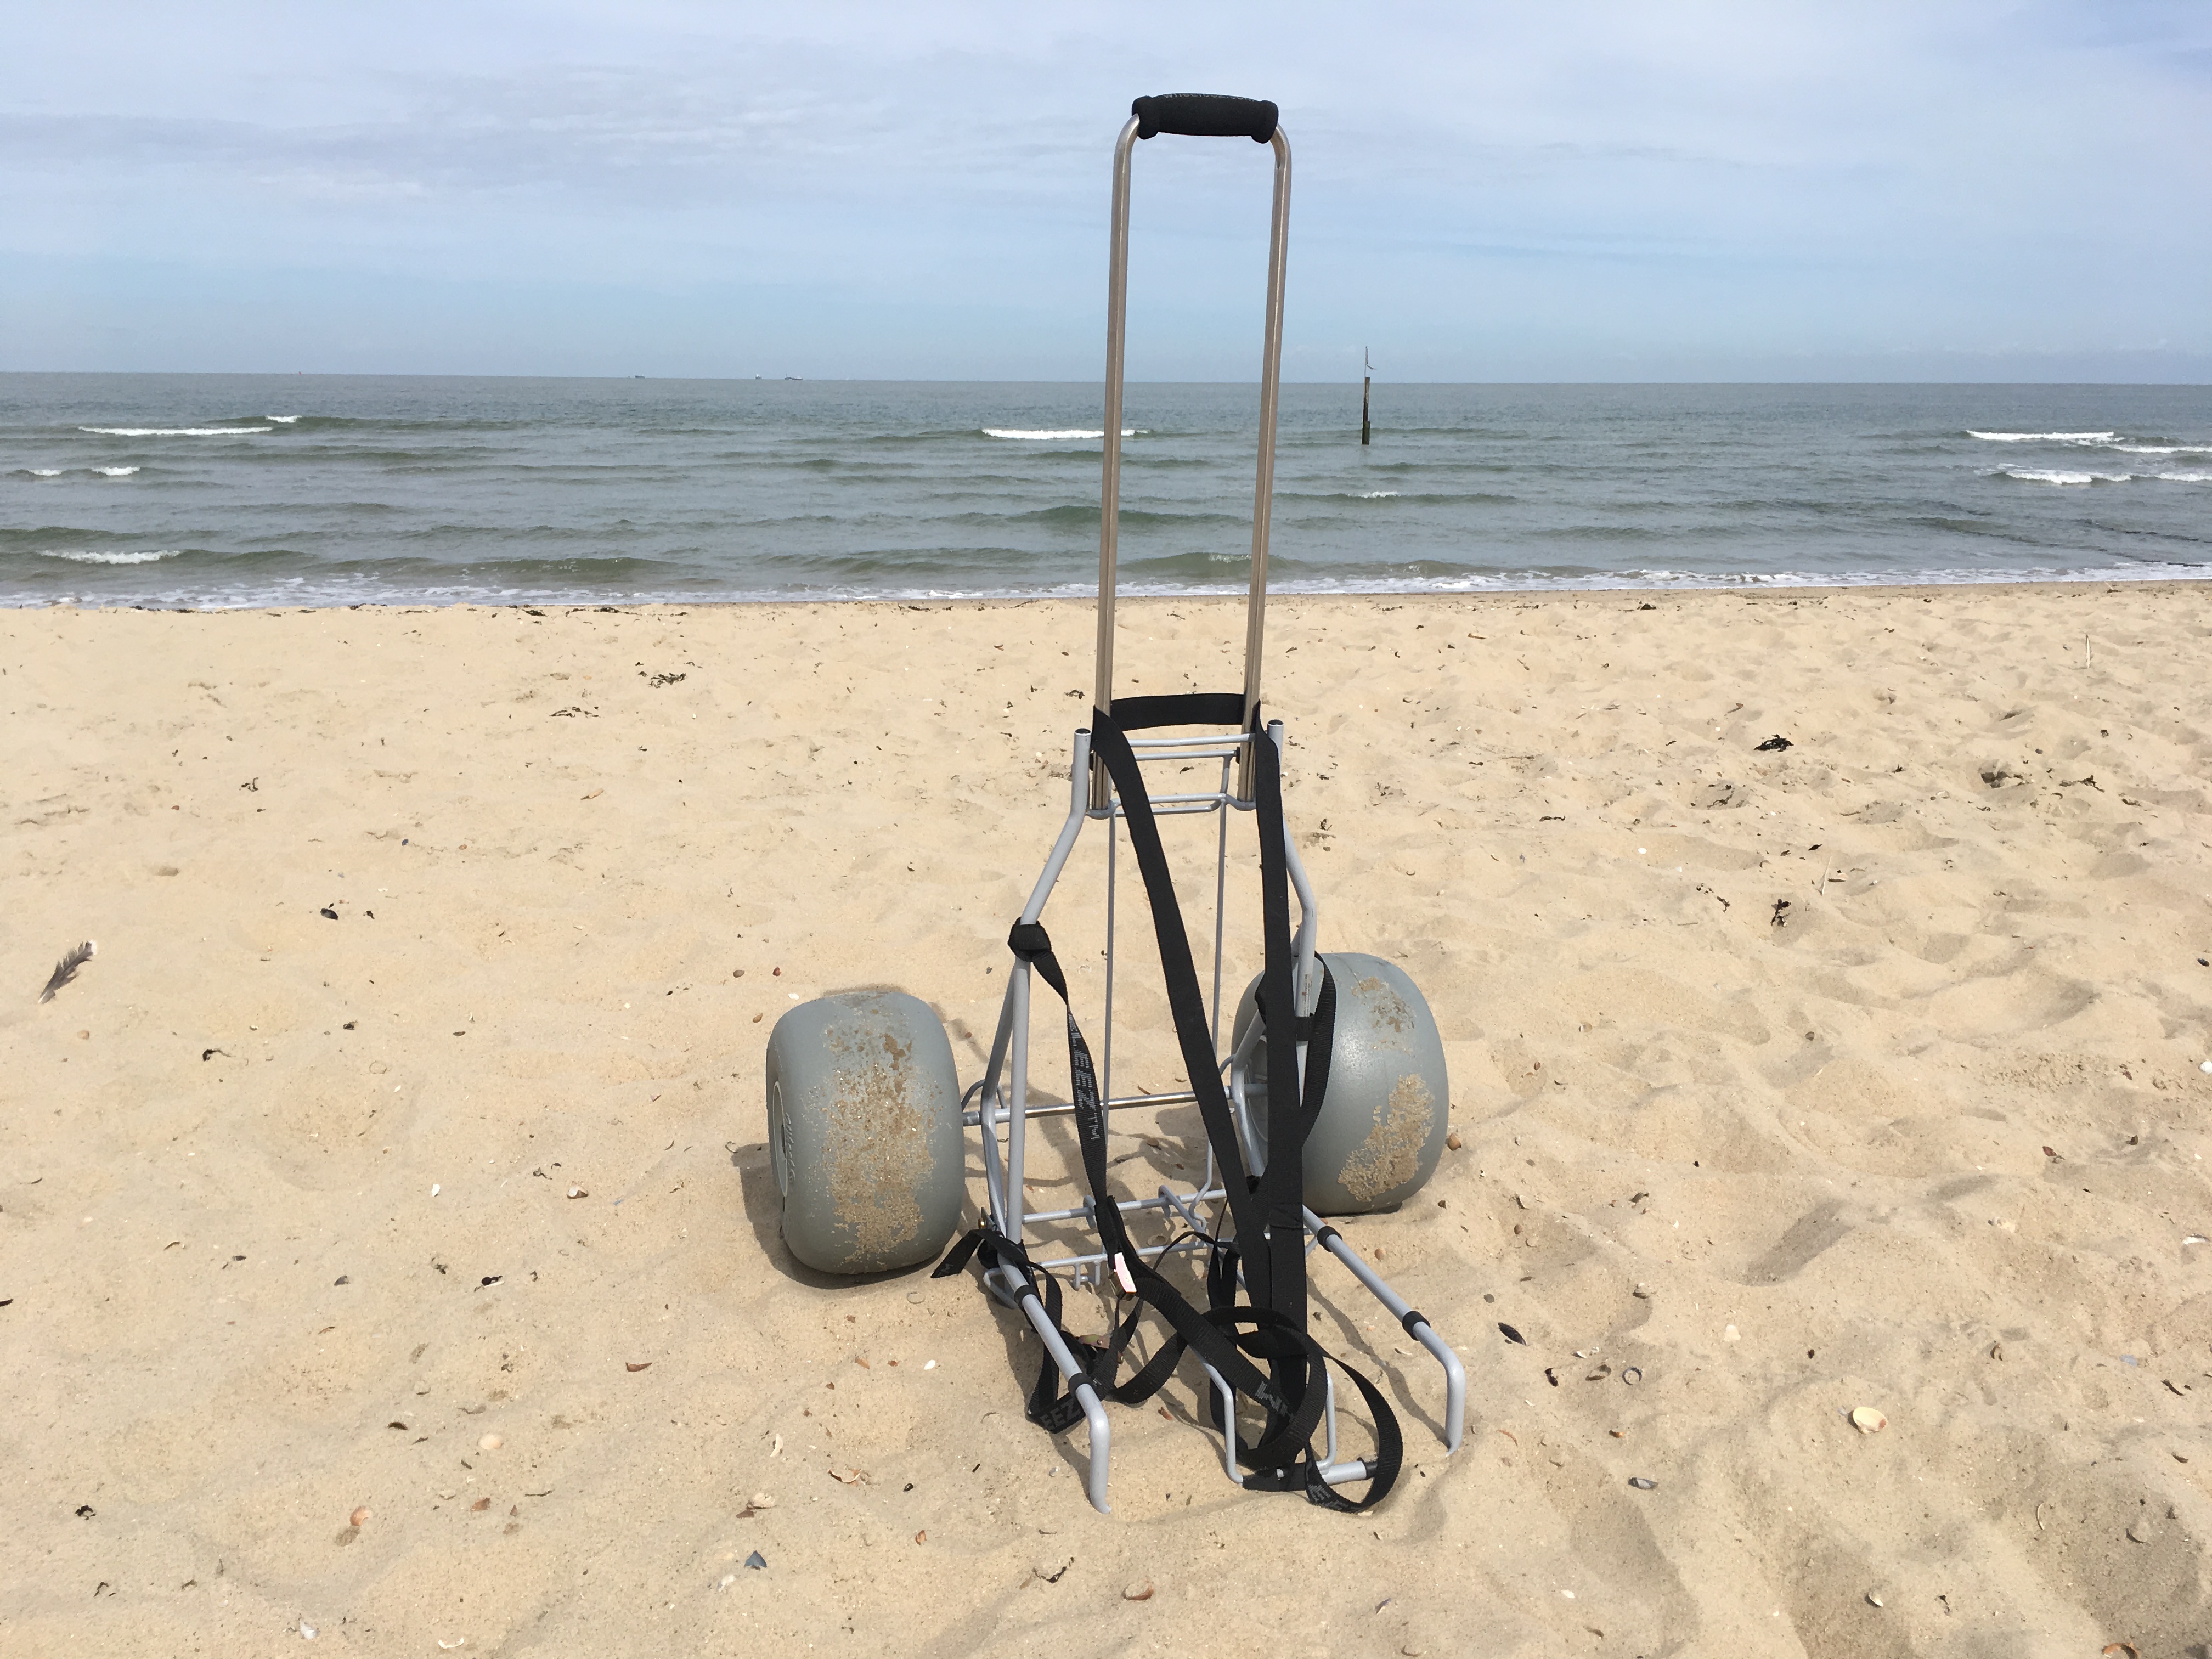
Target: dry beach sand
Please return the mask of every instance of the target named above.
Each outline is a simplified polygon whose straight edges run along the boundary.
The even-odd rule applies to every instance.
[[[1323,899],[1322,945],[1390,956],[1425,988],[1446,1037],[1461,1148],[1407,1209],[1346,1227],[1467,1357],[1467,1443],[1441,1455],[1437,1375],[1339,1269],[1316,1269],[1323,1340],[1391,1384],[1408,1433],[1408,1472],[1383,1510],[1356,1520],[1228,1486],[1180,1381],[1167,1406],[1117,1414],[1114,1516],[1083,1504],[1080,1455],[1022,1421],[1031,1353],[969,1279],[827,1283],[783,1253],[763,1148],[763,1042],[793,997],[889,981],[935,1003],[972,1078],[1006,969],[1003,936],[1066,809],[1065,750],[1090,682],[1085,605],[0,614],[6,732],[0,1167],[0,1653],[837,1653],[2094,1656],[2113,1641],[2156,1659],[2212,1652],[2212,1016],[2211,587],[2087,586],[1281,602],[1271,616],[1270,701],[1291,725],[1290,812]],[[1233,686],[1234,606],[1147,601],[1124,611],[1133,689]],[[1141,938],[1129,936],[1117,1079],[1174,1086]],[[1048,915],[1066,957],[1091,958],[1100,865],[1093,845]],[[1130,1188],[1183,1159],[1190,1114],[1123,1122]],[[35,998],[57,956],[88,937],[99,953],[46,1005]],[[1037,1048],[1046,1085],[1065,1078],[1048,1019]],[[1076,976],[1095,1030],[1097,965]]]

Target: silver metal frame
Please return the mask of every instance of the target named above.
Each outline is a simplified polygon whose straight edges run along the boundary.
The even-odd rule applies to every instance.
[[[1094,706],[1111,712],[1118,573],[1118,511],[1123,411],[1130,183],[1139,122],[1133,115],[1115,142],[1112,191],[1099,574]],[[1291,161],[1290,142],[1279,125],[1270,141],[1273,159],[1273,201],[1244,667],[1244,725],[1249,728],[1260,698],[1273,489],[1279,409]],[[1090,805],[1103,810],[1109,793],[1103,767],[1093,769]],[[1248,758],[1238,766],[1237,799],[1249,805],[1252,783]]]
[[[1291,161],[1289,142],[1279,127],[1273,137],[1274,189],[1245,662],[1243,732],[1214,735],[1131,738],[1139,763],[1213,761],[1220,767],[1215,788],[1151,795],[1156,817],[1218,813],[1211,1018],[1214,1052],[1221,1055],[1224,940],[1229,813],[1253,808],[1251,721],[1259,697],[1281,343]],[[1025,1249],[1033,1231],[1065,1249],[1054,1256],[1031,1252],[1041,1268],[1069,1271],[1077,1287],[1105,1282],[1107,1255],[1095,1246],[1095,1196],[1072,1208],[1029,1210],[1024,1195],[1027,1126],[1031,1120],[1072,1114],[1069,1103],[1030,1102],[1029,1051],[1033,969],[1018,960],[1010,974],[985,1075],[963,1095],[963,1122],[981,1130],[984,1176],[992,1224]],[[1101,1034],[1100,1089],[1108,1114],[1194,1104],[1194,1092],[1113,1095],[1113,1018],[1121,801],[1084,728],[1073,735],[1068,815],[1020,916],[1022,923],[1037,922],[1088,820],[1105,822],[1108,841],[1104,1014]],[[1131,157],[1139,126],[1133,116],[1116,142],[1114,167],[1096,703],[1111,711]],[[1072,1387],[1089,1427],[1087,1492],[1095,1508],[1108,1512],[1111,1425],[1096,1391],[1037,1296],[1015,1271],[1001,1267],[983,1274],[991,1292],[1024,1315]],[[1125,1215],[1152,1212],[1198,1234],[1217,1231],[1202,1208],[1226,1204],[1210,1144],[1203,1180],[1184,1191],[1164,1182],[1152,1197],[1119,1201]],[[1295,943],[1300,1015],[1310,1014],[1320,988],[1316,951],[1319,904],[1288,830],[1284,852],[1301,913]],[[1401,1322],[1411,1308],[1341,1237],[1306,1210],[1307,1249],[1325,1248]],[[1464,1429],[1465,1372],[1457,1355],[1425,1321],[1410,1330],[1445,1372],[1445,1453],[1458,1449]],[[1254,1173],[1264,1168],[1245,1084],[1253,1034],[1218,1064],[1226,1074],[1244,1158]],[[1372,1473],[1365,1459],[1340,1460],[1334,1380],[1327,1383],[1323,1478],[1332,1484],[1358,1482]],[[1237,1485],[1233,1391],[1210,1365],[1206,1372],[1224,1403],[1224,1469]],[[1203,1240],[1189,1235],[1139,1251],[1155,1259],[1203,1248]],[[1269,723],[1263,739],[1284,748],[1284,726]]]

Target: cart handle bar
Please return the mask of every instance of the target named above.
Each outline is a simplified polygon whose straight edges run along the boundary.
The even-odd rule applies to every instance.
[[[1261,702],[1261,672],[1279,382],[1291,151],[1273,103],[1219,95],[1184,94],[1139,98],[1115,144],[1112,190],[1097,629],[1094,696],[1097,709],[1114,713],[1113,687],[1131,161],[1136,142],[1161,132],[1200,136],[1246,136],[1273,148],[1273,185],[1261,368],[1260,416],[1241,720],[1220,722],[1250,730]],[[1104,810],[1112,789],[1103,764],[1094,760],[1089,786],[1091,809]],[[1253,760],[1247,744],[1237,767],[1236,799],[1248,805],[1253,800]]]
[[[1133,100],[1131,113],[1139,120],[1138,138],[1149,139],[1161,133],[1194,137],[1248,137],[1256,143],[1267,143],[1273,138],[1279,118],[1278,106],[1273,102],[1218,94],[1179,94],[1139,97]]]

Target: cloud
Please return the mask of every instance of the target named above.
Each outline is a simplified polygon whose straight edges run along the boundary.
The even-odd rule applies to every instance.
[[[2044,1],[1814,9],[1746,4],[1431,5],[806,6],[775,16],[716,4],[301,7],[211,0],[190,10],[47,11],[16,26],[14,52],[40,72],[0,118],[0,302],[35,326],[10,330],[12,366],[264,367],[251,307],[176,298],[189,290],[259,294],[264,343],[300,350],[318,310],[374,280],[381,318],[337,368],[609,368],[738,372],[771,342],[820,373],[1095,374],[1108,148],[1133,92],[1207,87],[1275,97],[1297,149],[1291,294],[1293,356],[1313,363],[1378,338],[1418,378],[1630,373],[1638,361],[1746,368],[1951,353],[1958,362],[2090,358],[2162,337],[2180,357],[2212,351],[2212,316],[2201,303],[2212,119],[2212,26],[2199,6]],[[1267,159],[1256,146],[1159,141],[1140,151],[1133,350],[1150,374],[1249,376]],[[436,362],[410,355],[437,306],[496,309],[501,289],[529,290],[554,337],[472,356],[440,329]],[[112,362],[82,296],[109,292],[202,353],[188,362]]]

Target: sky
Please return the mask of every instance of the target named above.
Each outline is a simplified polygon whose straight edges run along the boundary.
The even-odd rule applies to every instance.
[[[2212,381],[2212,8],[2197,0],[1856,0],[1848,7],[1775,0],[1267,3],[739,3],[611,0],[47,5],[3,0],[8,65],[0,71],[0,369],[1096,380],[1102,364],[1111,145],[1134,94],[1191,89],[1274,99],[1295,154],[1285,373],[1292,380],[1356,380],[1364,348],[1383,381],[1720,380]],[[1136,154],[1128,372],[1134,379],[1249,380],[1257,377],[1270,158],[1249,140],[1160,137]]]

